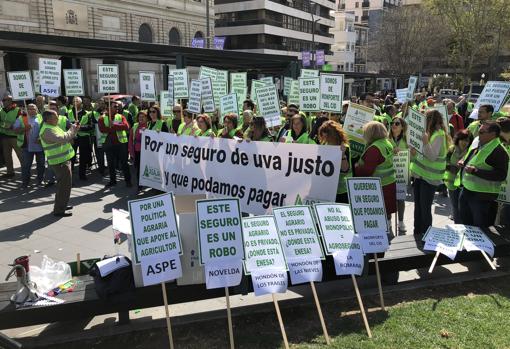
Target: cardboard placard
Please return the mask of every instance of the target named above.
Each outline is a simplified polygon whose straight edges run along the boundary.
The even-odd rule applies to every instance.
[[[272,76],[266,76],[268,77],[263,77],[258,80],[262,82],[263,82],[267,85],[274,85],[274,80]]]
[[[209,78],[212,80],[216,80],[217,74],[217,69],[204,66],[200,66],[199,75],[199,77],[200,81],[202,79]]]
[[[29,100],[35,97],[30,71],[17,71],[13,72],[7,72],[11,93],[13,100]]]
[[[301,69],[300,74],[300,78],[308,78],[319,77],[319,70],[309,69]]]
[[[320,111],[320,98],[321,94],[320,83],[320,77],[315,77],[313,78],[299,78],[299,103],[301,111]]]
[[[98,93],[112,94],[113,93],[119,93],[119,68],[117,64],[98,64],[97,67]]]
[[[430,227],[429,228],[423,238],[423,241],[425,241],[424,250],[430,250],[438,252],[445,255],[452,260],[454,260],[458,251],[462,249],[463,233],[455,230],[449,229],[445,229]]]
[[[197,114],[201,113],[202,93],[202,84],[200,80],[192,80],[191,83],[190,87],[188,104],[187,108],[189,112]]]
[[[287,292],[287,272],[283,270],[278,270],[264,269],[253,271],[251,276],[254,290],[255,296],[261,296],[266,294],[283,293]]]
[[[284,79],[284,83],[283,94],[288,97],[290,92],[291,85],[293,80],[291,77],[285,76]]]
[[[160,109],[162,116],[169,117],[173,115],[173,109],[174,101],[172,93],[168,91],[160,91]]]
[[[418,80],[418,77],[416,76],[410,76],[406,95],[406,99],[409,101],[413,101],[414,99],[414,92],[416,88]]]
[[[320,88],[321,92],[320,99],[320,109],[324,111],[337,112],[339,113],[342,112],[343,97],[344,91],[344,75],[338,74],[328,74],[322,73],[320,76]]]
[[[34,91],[36,93],[40,93],[40,77],[39,70],[32,70],[32,75]]]
[[[363,136],[363,126],[374,119],[375,111],[374,109],[361,105],[353,103],[349,103],[348,109],[346,113],[344,124],[344,130],[351,136],[363,144],[365,143]]]
[[[274,85],[255,88],[258,102],[258,114],[264,117],[267,126],[270,127],[280,125],[280,114],[281,116],[280,106],[277,89]]]
[[[467,251],[483,251],[492,257],[494,257],[495,245],[487,235],[479,227],[459,224],[452,224],[445,226],[449,229],[457,231],[463,234],[463,248]]]
[[[43,58],[39,58],[39,65],[40,85],[48,89],[55,89],[59,90],[61,85],[61,61],[58,59]],[[43,94],[47,94],[42,91],[41,92]]]
[[[393,163],[395,171],[396,183],[396,192],[397,200],[405,200],[407,195],[407,187],[409,184],[409,172],[410,154],[409,150],[401,150],[393,156]]]
[[[220,98],[228,94],[228,85],[227,81],[217,80],[212,80],[213,98],[214,98],[215,108],[218,109],[220,108]]]
[[[407,100],[407,93],[408,89],[407,88],[404,88],[400,89],[396,89],[396,98],[398,102],[402,104],[406,102]]]
[[[82,69],[63,69],[65,89],[67,96],[81,96],[85,95],[83,80],[83,74]]]
[[[245,72],[238,72],[236,73],[230,73],[230,88],[231,88],[230,92],[233,93],[242,89],[246,88],[247,90],[247,73]]]
[[[408,124],[407,139],[409,147],[413,147],[418,152],[423,155],[423,135],[426,129],[426,116],[415,110],[409,107],[408,112],[408,116],[406,120]]]
[[[350,237],[351,241],[344,244],[345,248],[337,251],[333,253],[333,257],[335,268],[336,275],[362,275],[364,266],[364,258],[360,238],[358,235],[352,234]]]
[[[254,103],[258,105],[257,94],[256,89],[262,87],[267,86],[269,85],[265,82],[258,80],[252,80],[251,83],[250,97],[253,102]]]
[[[204,112],[209,113],[215,112],[216,109],[215,106],[213,91],[212,83],[211,78],[207,77],[209,78],[204,78],[199,80],[201,83],[201,101],[204,111]]]
[[[139,77],[140,89],[141,93],[140,96],[142,100],[149,101],[156,101],[155,75],[155,72],[151,71],[139,71]]]
[[[327,255],[333,255],[334,253],[345,249],[345,244],[352,241],[351,235],[354,235],[354,227],[352,219],[351,209],[348,204],[322,203],[315,203],[314,207],[325,249]]]
[[[219,106],[221,118],[223,118],[226,114],[231,113],[239,114],[238,113],[238,107],[239,107],[236,93],[230,93],[232,94],[225,95],[221,97],[220,98],[219,102],[220,106]]]
[[[173,76],[174,88],[174,98],[176,99],[189,98],[189,89],[188,74],[187,69],[183,69],[179,69],[169,70],[169,78]]]
[[[300,101],[300,97],[299,80],[292,80],[289,92],[288,99],[288,104],[294,104],[299,106]]]

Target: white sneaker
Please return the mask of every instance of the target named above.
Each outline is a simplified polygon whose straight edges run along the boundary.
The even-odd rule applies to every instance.
[[[404,233],[407,231],[406,227],[403,221],[399,221],[398,226],[398,228],[399,232]]]

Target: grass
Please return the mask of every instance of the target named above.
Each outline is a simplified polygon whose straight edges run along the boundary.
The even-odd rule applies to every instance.
[[[461,284],[386,294],[387,313],[377,309],[378,297],[365,297],[364,302],[370,309],[368,316],[373,335],[373,339],[368,339],[359,313],[356,300],[323,302],[322,307],[327,326],[332,340],[332,346],[326,346],[315,307],[308,303],[298,307],[286,308],[281,303],[282,315],[290,344],[292,349],[319,348],[467,348],[485,349],[490,348],[510,348],[510,277],[502,277],[483,281],[474,281]],[[234,334],[237,348],[281,348],[283,344],[275,312],[248,314],[242,310],[234,312]],[[176,348],[228,348],[228,336],[226,319],[174,326],[173,331]],[[85,342],[73,343],[51,347],[57,349],[95,348],[93,349],[162,348],[168,347],[165,327],[147,331],[137,332]]]

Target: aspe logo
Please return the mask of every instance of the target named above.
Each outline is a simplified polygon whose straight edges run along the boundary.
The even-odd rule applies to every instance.
[[[315,203],[322,203],[327,202],[327,201],[319,199],[307,197],[302,198],[298,193],[297,195],[294,204],[295,205],[312,205]]]
[[[157,168],[152,167],[148,165],[146,165],[143,173],[143,177],[148,179],[150,180],[154,180],[161,181],[161,173],[159,169]]]

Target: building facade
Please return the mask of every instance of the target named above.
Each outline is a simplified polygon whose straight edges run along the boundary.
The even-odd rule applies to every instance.
[[[302,51],[324,50],[328,60],[331,47],[334,43],[333,35],[328,31],[335,26],[334,18],[330,15],[330,11],[336,8],[335,0],[322,0],[315,2],[304,0],[215,0],[215,7],[216,20],[214,25],[217,36],[227,36],[225,47],[227,49],[270,54],[290,55],[300,57]]]
[[[0,31],[32,33],[79,38],[98,39],[116,41],[139,42],[184,46],[191,46],[191,42],[194,37],[206,38],[207,32],[206,7],[209,0],[83,0],[79,1],[65,0],[1,0],[0,5]],[[121,75],[121,91],[125,93],[139,93],[138,71],[148,70],[157,72],[157,87],[162,85],[162,66],[157,64],[91,59],[80,59],[72,65],[83,68],[85,80],[93,82],[87,86],[88,94],[97,95],[96,72],[96,65],[100,63],[118,63]],[[39,54],[2,52],[0,59],[0,93],[5,93],[7,86],[5,79],[5,71],[28,70],[37,70]],[[214,34],[214,10],[211,2],[209,2],[210,10],[209,17],[211,39]],[[51,57],[62,59],[63,68],[71,68],[71,60],[64,57]]]
[[[329,63],[333,66],[333,70],[336,70],[348,72],[353,72],[355,69],[355,58],[356,34],[354,26],[354,14],[336,11],[335,11],[333,15],[335,19],[335,27],[330,29],[330,33],[334,35],[334,43],[331,48],[332,54],[332,58]]]

